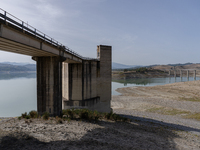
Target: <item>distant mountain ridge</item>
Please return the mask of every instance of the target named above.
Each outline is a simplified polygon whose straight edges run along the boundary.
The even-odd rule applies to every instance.
[[[112,62],[112,70],[123,69],[133,69],[137,68],[144,67],[150,68],[151,67],[155,69],[169,69],[173,67],[176,67],[177,69],[182,67],[183,68],[191,68],[191,67],[200,69],[200,63],[195,63],[197,64],[192,63],[188,63],[180,64],[181,63],[174,64],[160,65],[158,64],[146,66],[138,65],[126,65],[118,63]],[[0,72],[17,72],[36,71],[36,64],[25,63],[11,62],[0,62]]]
[[[7,64],[19,66],[32,65],[31,63],[25,62],[0,62],[2,64]],[[34,64],[33,63],[33,65],[34,65]]]
[[[2,62],[1,64],[0,62],[0,72],[23,72],[32,71],[36,71],[36,64],[24,63],[7,62]]]

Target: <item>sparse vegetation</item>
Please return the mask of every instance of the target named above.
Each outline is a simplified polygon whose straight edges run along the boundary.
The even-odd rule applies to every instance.
[[[189,101],[196,102],[200,102],[200,98],[198,97],[189,97],[191,98],[180,97],[180,100]]]
[[[124,77],[127,79],[142,78],[157,77],[167,77],[169,76],[168,72],[165,72],[162,70],[152,68],[140,67],[142,68],[132,69],[126,69],[114,71],[112,73],[112,79],[116,80],[123,79],[124,79]]]
[[[69,120],[77,119],[91,121],[95,121],[95,122],[99,120],[100,119],[104,119],[116,121],[130,121],[129,119],[116,114],[112,112],[108,113],[101,113],[99,112],[86,109],[66,109],[68,110],[63,110],[63,118],[66,119],[71,119]]]
[[[47,112],[45,112],[42,117],[44,120],[48,120],[49,118],[49,113]]]
[[[167,115],[176,115],[185,114],[189,114],[190,112],[189,111],[185,111],[172,108],[170,109],[171,108],[159,107],[154,107],[146,110],[149,112],[156,113]]]
[[[22,114],[20,117],[17,118],[20,120],[23,118],[27,119],[34,118],[38,118],[38,114],[37,111],[33,111],[35,110],[31,111],[30,111],[28,115],[27,112],[23,113]]]
[[[56,123],[60,124],[64,123],[63,122],[62,118],[61,118],[57,116],[56,117]]]
[[[200,113],[192,113],[194,114],[189,114],[183,117],[189,119],[194,119],[199,121],[200,119]]]
[[[30,110],[29,114],[31,118],[38,118],[38,114],[37,111],[33,111],[35,110],[31,111]]]
[[[149,71],[150,70],[145,67],[142,67],[135,70],[137,73],[144,73]]]
[[[100,119],[103,119],[117,121],[122,121],[127,122],[125,121],[130,121],[130,119],[123,117],[112,112],[108,113],[101,113],[97,111],[93,111],[88,109],[67,109],[62,111],[62,117],[58,117],[58,116],[55,117],[56,121],[56,123],[63,123],[63,120],[67,120],[69,122],[71,120],[83,120],[91,122],[92,121],[96,122]],[[21,120],[23,118],[27,119],[34,118],[41,118],[38,114],[37,111],[30,111],[28,115],[27,112],[23,113],[22,114],[18,119]],[[47,120],[49,119],[49,113],[47,112],[45,112],[42,116],[42,119]]]

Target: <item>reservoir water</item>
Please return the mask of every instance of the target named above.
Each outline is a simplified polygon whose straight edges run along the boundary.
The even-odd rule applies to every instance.
[[[19,116],[22,114],[20,113],[28,112],[32,110],[37,110],[37,106],[36,85],[36,74],[34,73],[30,74],[26,73],[21,74],[17,73],[18,74],[0,74],[0,117],[12,117]],[[195,79],[192,77],[188,78],[184,77],[182,79],[177,77],[175,78],[150,78],[140,79],[118,80],[113,80],[112,83],[112,95],[119,95],[121,94],[115,91],[117,88],[135,86],[147,86],[162,85],[177,82],[192,81]],[[200,80],[199,76],[198,78],[197,76],[196,80]]]

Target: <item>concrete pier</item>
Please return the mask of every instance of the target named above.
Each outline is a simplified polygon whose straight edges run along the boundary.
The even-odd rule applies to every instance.
[[[176,77],[176,70],[174,70],[174,77]]]
[[[33,60],[35,60],[37,65],[37,110],[40,115],[44,113],[44,112],[48,112],[53,115],[56,116],[60,115],[62,110],[62,62],[66,59],[62,57],[57,56],[59,57],[33,57]]]
[[[98,47],[97,45],[97,54],[98,60],[85,60],[81,63],[68,63],[64,62],[63,65],[63,105],[62,109],[77,108],[87,108],[92,110],[96,110],[102,112],[110,112],[111,110],[110,102],[111,100],[111,51],[112,47],[110,46],[99,45]]]
[[[189,70],[187,70],[187,78],[189,78]]]
[[[182,79],[182,70],[180,70],[180,76]]]
[[[196,80],[196,70],[194,70],[194,80]]]

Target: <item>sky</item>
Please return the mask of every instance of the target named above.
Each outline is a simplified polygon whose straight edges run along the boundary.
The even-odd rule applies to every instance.
[[[194,63],[200,63],[200,0],[0,0],[0,8],[15,16],[63,44],[85,57],[89,57],[96,58],[96,53],[97,45],[108,45],[112,46],[112,61],[118,63],[129,65],[147,65],[160,64],[181,63],[185,63],[189,62]],[[11,62],[25,62],[34,63],[30,56],[26,56],[17,54],[0,51],[0,62],[10,61]]]

